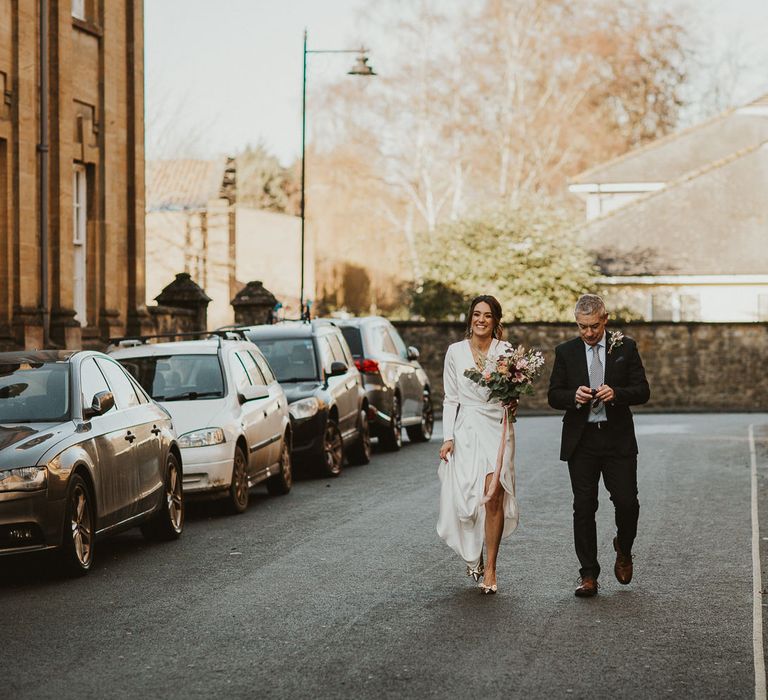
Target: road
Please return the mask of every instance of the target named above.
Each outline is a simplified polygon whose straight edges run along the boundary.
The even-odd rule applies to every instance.
[[[574,598],[578,566],[572,549],[570,492],[566,469],[558,460],[559,418],[522,416],[517,423],[517,473],[522,526],[501,547],[498,596],[482,596],[463,574],[463,565],[435,535],[438,443],[407,445],[397,454],[376,454],[370,466],[348,468],[338,480],[302,479],[287,497],[270,498],[257,489],[244,516],[226,516],[210,505],[191,507],[181,542],[147,545],[136,530],[101,544],[95,569],[85,578],[68,581],[49,571],[47,558],[0,559],[0,595],[4,612],[0,643],[4,658],[0,698],[162,697],[177,698],[549,698],[755,697],[750,427],[753,423],[760,509],[762,563],[768,562],[768,414],[724,415],[643,415],[637,419],[640,456],[639,482],[641,509],[634,582],[623,588],[612,578],[612,507],[602,486],[598,528],[603,568],[600,595],[593,599]]]

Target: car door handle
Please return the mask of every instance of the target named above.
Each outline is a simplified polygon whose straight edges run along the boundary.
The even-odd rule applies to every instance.
[[[151,428],[151,433],[157,436],[158,434],[159,436],[162,431],[155,425],[154,424],[152,430]]]
[[[132,434],[129,430],[128,433],[125,435],[124,439],[130,443],[131,443],[136,440],[136,435]]]

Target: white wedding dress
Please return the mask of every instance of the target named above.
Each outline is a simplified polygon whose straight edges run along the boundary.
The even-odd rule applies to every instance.
[[[441,483],[440,505],[437,526],[437,534],[473,569],[477,567],[481,558],[484,540],[485,507],[482,503],[486,475],[494,473],[502,432],[503,408],[498,400],[488,401],[489,390],[480,386],[464,376],[464,370],[476,366],[468,339],[450,345],[445,356],[444,371],[443,440],[454,439],[453,453],[446,462],[441,461],[438,472]],[[518,510],[515,493],[514,448],[514,424],[509,423],[500,479],[504,492],[503,502],[504,524],[502,537],[507,537],[516,529],[518,522]],[[506,342],[493,339],[488,355],[489,364],[510,345]]]

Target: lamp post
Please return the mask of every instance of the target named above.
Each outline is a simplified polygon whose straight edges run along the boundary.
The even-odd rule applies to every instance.
[[[309,310],[304,308],[305,302],[305,158],[306,136],[306,96],[307,74],[307,54],[329,54],[356,53],[357,57],[354,65],[346,74],[367,77],[377,75],[367,63],[368,59],[368,50],[362,46],[358,49],[320,50],[311,50],[307,48],[307,32],[305,28],[303,40],[303,71],[302,94],[302,128],[301,151],[301,190],[300,207],[301,229],[301,264],[300,314],[301,318],[309,318]]]

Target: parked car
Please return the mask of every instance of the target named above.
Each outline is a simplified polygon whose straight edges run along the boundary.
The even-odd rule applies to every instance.
[[[381,446],[389,450],[399,450],[402,444],[402,426],[405,430],[411,442],[425,442],[431,438],[434,422],[432,399],[428,377],[418,362],[419,352],[415,347],[407,347],[394,326],[384,318],[376,316],[336,320],[352,352],[356,365],[361,372],[368,402],[372,409],[371,434],[379,438]]]
[[[294,429],[293,456],[315,465],[327,476],[336,476],[341,472],[346,454],[351,464],[367,464],[372,456],[368,416],[368,404],[360,376],[344,337],[337,326],[327,321],[315,320],[298,322],[287,321],[272,325],[251,326],[242,328],[247,338],[257,344],[268,360],[287,395]]]
[[[291,441],[292,436],[286,396],[261,352],[250,342],[217,337],[212,339],[144,344],[110,350],[110,355],[121,363],[156,401],[170,413],[179,436],[179,443],[185,466],[183,487],[187,494],[227,498],[230,512],[241,513],[247,509],[250,488],[263,481],[271,495],[286,495],[292,487]]]
[[[92,566],[98,538],[139,525],[146,538],[168,540],[180,537],[183,527],[182,459],[168,412],[155,403],[118,363],[100,352],[37,351],[0,353],[0,555],[58,548],[66,568],[75,573],[86,573]]]

